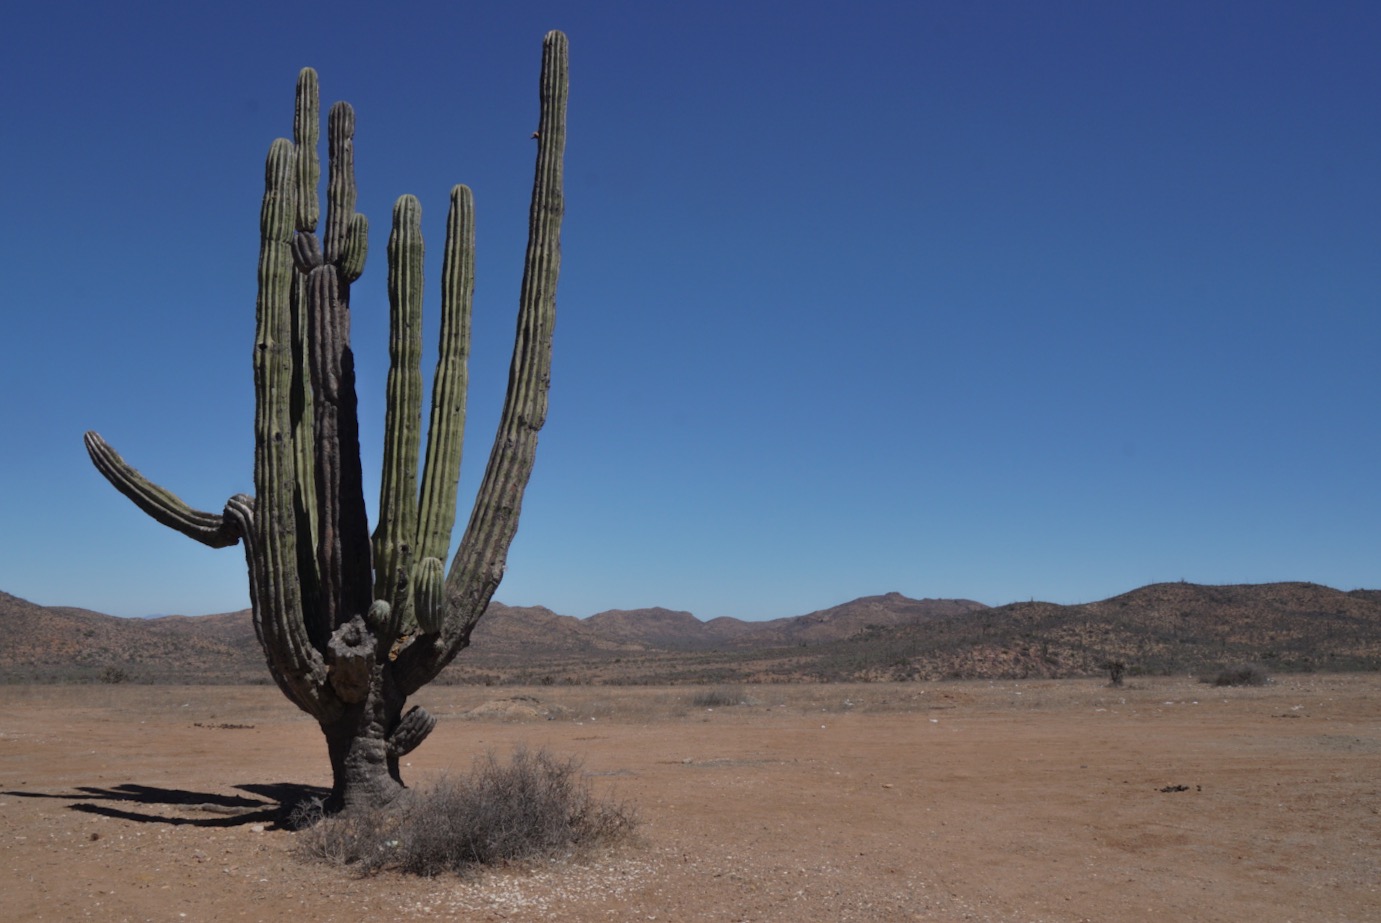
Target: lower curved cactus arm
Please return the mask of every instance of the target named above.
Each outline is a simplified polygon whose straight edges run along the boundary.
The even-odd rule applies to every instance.
[[[171,492],[149,481],[127,462],[95,432],[87,432],[84,437],[86,448],[96,468],[111,484],[148,515],[160,523],[210,547],[218,548],[234,546],[240,540],[240,531],[234,519],[225,515],[195,510]]]
[[[296,160],[292,143],[280,138],[272,144],[266,163],[265,192],[261,214],[261,239],[254,357],[255,403],[255,487],[257,496],[252,506],[233,497],[226,511],[238,519],[245,549],[255,627],[273,675],[283,690],[297,705],[320,719],[341,708],[339,702],[329,690],[327,672],[321,653],[314,647],[304,618],[303,587],[298,568],[309,538],[300,534],[295,497],[298,484],[291,398],[295,375],[293,339],[293,221],[295,198],[292,181]]]
[[[249,586],[254,629],[266,656],[270,672],[282,692],[297,706],[320,720],[330,720],[340,713],[342,705],[329,690],[328,669],[322,654],[309,642],[299,607],[288,604],[285,594],[290,598],[293,592],[272,578],[270,556],[259,546],[259,537],[263,530],[256,525],[257,510],[254,498],[237,494],[226,503],[226,518],[235,522],[243,537],[244,551],[249,573]]]
[[[403,715],[398,725],[386,741],[387,753],[394,757],[400,757],[415,750],[437,725],[437,719],[419,706],[415,706]]]

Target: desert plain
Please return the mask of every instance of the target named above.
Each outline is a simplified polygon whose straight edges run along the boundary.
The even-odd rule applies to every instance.
[[[525,746],[578,757],[596,792],[634,805],[641,823],[632,843],[565,861],[424,879],[389,873],[366,877],[297,857],[280,805],[330,784],[325,749],[314,723],[269,686],[0,685],[0,916],[9,921],[355,920],[600,921],[1229,921],[1322,923],[1381,919],[1381,675],[1285,674],[1264,687],[1217,688],[1186,677],[1132,678],[1120,689],[1098,679],[753,685],[735,687],[431,686],[417,697],[441,722],[403,770],[410,785],[466,769],[476,754]]]

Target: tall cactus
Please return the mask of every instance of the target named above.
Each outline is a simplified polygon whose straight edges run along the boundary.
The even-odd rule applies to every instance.
[[[84,438],[94,465],[112,484],[157,521],[214,548],[243,543],[255,626],[273,677],[288,698],[319,721],[325,735],[334,775],[332,807],[386,803],[402,788],[398,759],[421,743],[436,723],[421,707],[404,712],[406,700],[434,678],[464,646],[500,582],[546,414],[563,208],[562,177],[568,73],[566,37],[553,31],[544,38],[536,166],[516,338],[500,425],[467,528],[448,571],[445,566],[455,515],[464,421],[474,264],[473,201],[467,186],[452,189],[443,260],[441,342],[433,386],[425,459],[419,478],[422,384],[420,369],[423,247],[418,200],[406,194],[395,203],[389,244],[390,356],[379,521],[370,535],[363,496],[353,358],[349,342],[350,289],[365,268],[368,223],[357,211],[353,161],[354,110],[335,103],[328,117],[328,176],[324,239],[319,237],[318,76],[305,68],[298,78],[293,141],[278,139],[269,149],[262,211],[254,356],[255,418],[254,497],[233,495],[220,514],[194,510],[130,466],[93,431]]]

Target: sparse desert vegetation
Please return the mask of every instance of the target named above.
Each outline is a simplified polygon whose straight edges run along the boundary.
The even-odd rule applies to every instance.
[[[480,867],[578,856],[596,848],[612,846],[631,837],[638,823],[632,806],[595,795],[576,757],[561,758],[544,749],[533,751],[520,745],[507,761],[490,751],[476,758],[470,770],[460,775],[445,775],[419,789],[407,791],[388,806],[369,805],[332,815],[324,812],[321,799],[302,804],[290,814],[288,826],[299,831],[297,854],[373,874],[386,869],[430,877],[446,872],[467,873]]]
[[[7,919],[219,919],[319,921],[364,918],[534,921],[679,920],[831,921],[1362,920],[1372,915],[1381,868],[1381,818],[1375,804],[1381,676],[1354,674],[1278,675],[1266,686],[1211,686],[1193,677],[1131,676],[1117,689],[1102,675],[1085,679],[686,686],[430,686],[424,701],[440,721],[428,747],[410,756],[409,778],[419,790],[463,778],[476,759],[507,767],[514,752],[547,753],[556,770],[580,768],[572,780],[599,802],[635,806],[640,824],[635,838],[576,856],[509,862],[472,873],[419,879],[382,863],[368,876],[297,856],[310,839],[286,822],[293,806],[324,795],[331,781],[314,723],[270,688],[120,685],[11,685],[0,688],[0,807],[7,823],[0,858]],[[733,707],[701,706],[705,693],[729,700],[744,695]]]
[[[411,789],[397,809],[341,815],[298,829],[331,784],[313,723],[271,689],[247,614],[138,621],[37,606],[0,593],[0,807],[16,832],[0,844],[0,879],[20,921],[89,915],[135,920],[187,913],[190,918],[336,920],[343,900],[361,915],[520,921],[638,919],[798,921],[1180,919],[1365,919],[1381,869],[1381,817],[1373,806],[1381,697],[1381,598],[1302,583],[1225,588],[1163,583],[1087,606],[983,605],[877,595],[778,623],[715,625],[712,639],[690,614],[652,610],[579,620],[540,610],[492,606],[467,649],[420,698],[439,724],[429,746],[402,761]],[[529,803],[548,805],[511,849],[505,811]],[[532,797],[543,786],[572,800]]]
[[[1228,686],[1261,686],[1269,683],[1270,679],[1265,669],[1258,664],[1244,664],[1221,670],[1210,680],[1213,685],[1221,687]]]

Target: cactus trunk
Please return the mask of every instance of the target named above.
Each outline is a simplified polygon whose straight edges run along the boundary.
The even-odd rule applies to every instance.
[[[332,107],[328,121],[328,172],[324,240],[318,238],[319,108],[317,75],[307,68],[298,76],[293,141],[278,139],[269,150],[262,210],[254,368],[255,404],[254,497],[233,496],[220,514],[195,510],[142,476],[93,432],[85,440],[96,469],[154,519],[213,548],[244,544],[255,628],[273,678],[288,698],[320,722],[333,770],[332,807],[387,803],[402,789],[398,760],[429,735],[436,721],[420,707],[404,711],[407,699],[438,674],[468,642],[502,575],[546,412],[563,209],[562,178],[568,72],[566,36],[554,31],[544,39],[536,167],[514,352],[500,426],[470,521],[447,571],[464,425],[474,264],[473,200],[467,186],[453,188],[442,266],[441,344],[434,378],[425,459],[419,479],[422,383],[420,370],[423,248],[418,200],[404,195],[395,208],[389,247],[390,355],[379,521],[371,537],[363,498],[353,357],[349,340],[351,287],[365,268],[368,222],[355,211],[354,111],[342,102]]]
[[[376,804],[390,802],[403,787],[397,754],[389,752],[388,734],[400,724],[403,699],[397,693],[384,666],[375,662],[366,679],[367,694],[364,699],[348,708],[334,721],[322,723],[333,774],[333,787],[327,806],[328,810],[342,810],[358,804]]]

